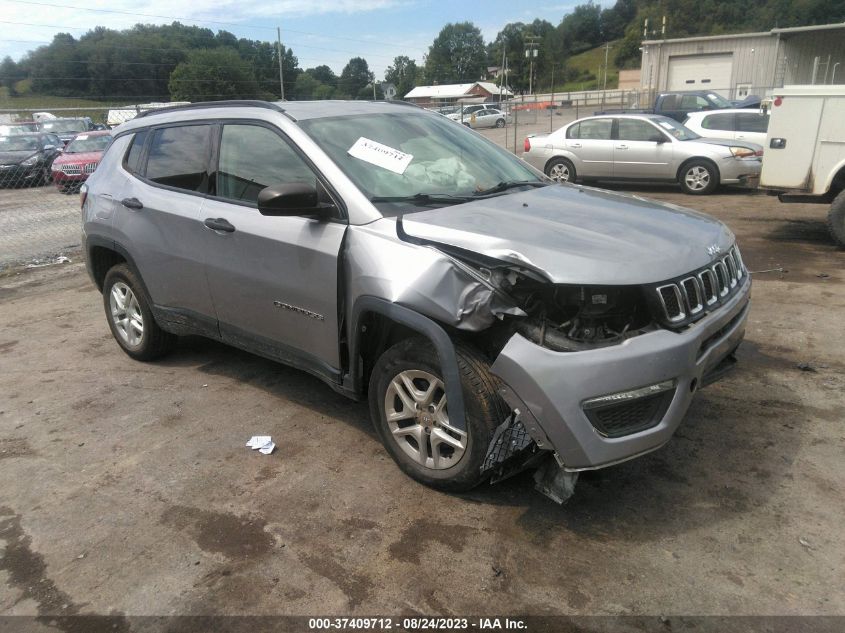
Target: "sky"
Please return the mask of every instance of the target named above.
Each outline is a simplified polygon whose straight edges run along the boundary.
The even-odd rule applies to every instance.
[[[582,0],[546,3],[515,0],[458,1],[452,0],[194,0],[187,2],[171,0],[0,0],[0,58],[9,55],[17,61],[28,51],[50,42],[56,33],[65,32],[78,37],[97,25],[121,30],[137,23],[166,24],[174,20],[215,30],[226,30],[242,38],[276,41],[276,26],[281,27],[283,44],[292,48],[303,69],[325,64],[339,74],[351,57],[363,56],[379,80],[396,55],[405,55],[422,64],[423,56],[443,26],[450,22],[471,21],[481,29],[485,42],[491,41],[506,23],[519,21],[530,22],[539,17],[555,25]]]

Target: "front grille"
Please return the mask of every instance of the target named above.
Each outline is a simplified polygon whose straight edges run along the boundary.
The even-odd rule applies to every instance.
[[[651,428],[659,424],[671,400],[674,391],[671,390],[597,408],[585,409],[585,413],[596,430],[605,437],[618,437],[631,434]]]
[[[73,165],[67,164],[69,165],[62,165],[61,170],[64,174],[71,175],[80,175],[82,172],[82,165]]]
[[[713,306],[729,298],[740,285],[747,273],[742,261],[738,248],[734,245],[727,254],[707,267],[698,270],[679,280],[657,286],[655,288],[662,320],[673,326],[693,320],[706,312],[705,308]]]
[[[83,171],[86,174],[90,174],[94,173],[98,165],[98,163],[89,163],[84,166]]]

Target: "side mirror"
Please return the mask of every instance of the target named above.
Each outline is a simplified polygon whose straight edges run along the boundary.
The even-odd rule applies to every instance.
[[[661,134],[662,135],[657,135],[652,138],[651,140],[656,143],[658,144],[662,144],[667,142],[668,140],[665,136]]]
[[[313,216],[321,218],[328,218],[335,206],[331,203],[321,202],[320,195],[316,186],[304,183],[287,183],[268,186],[259,192],[257,201],[259,211],[262,215],[271,216]]]
[[[48,151],[52,151],[58,149],[55,145],[50,144],[44,146],[44,150]]]

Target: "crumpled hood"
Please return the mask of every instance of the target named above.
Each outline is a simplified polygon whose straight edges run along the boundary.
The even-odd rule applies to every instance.
[[[713,261],[708,249],[715,246],[726,252],[734,242],[734,235],[724,224],[706,215],[674,205],[647,200],[635,196],[570,185],[551,185],[544,187],[406,215],[401,218],[401,228],[409,236],[437,244],[449,245],[536,271],[555,283],[594,285],[628,285],[658,282],[683,275]]]

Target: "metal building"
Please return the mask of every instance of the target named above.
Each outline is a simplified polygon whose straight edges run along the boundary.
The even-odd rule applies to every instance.
[[[768,32],[644,41],[642,45],[641,89],[654,92],[681,90],[713,90],[728,98],[740,99],[750,94],[764,96],[774,88],[789,84],[845,84],[845,23],[789,28],[775,28]]]

